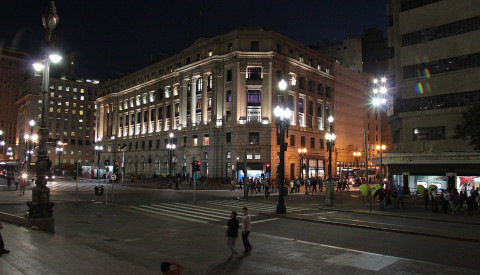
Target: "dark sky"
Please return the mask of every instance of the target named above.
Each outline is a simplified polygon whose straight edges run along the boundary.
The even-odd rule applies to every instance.
[[[268,27],[308,45],[312,45],[325,39],[332,41],[341,40],[350,35],[357,38],[365,28],[376,27],[386,33],[387,24],[386,13],[386,5],[390,0],[235,0],[178,0],[174,1],[154,0],[56,0],[55,3],[60,20],[55,32],[58,37],[62,52],[76,52],[76,72],[79,77],[103,79],[146,66],[152,55],[159,59],[179,51],[198,37],[210,37],[242,26],[259,27]],[[48,0],[10,0],[3,3],[0,19],[0,47],[12,46],[34,54],[38,52],[45,32],[40,20]]]

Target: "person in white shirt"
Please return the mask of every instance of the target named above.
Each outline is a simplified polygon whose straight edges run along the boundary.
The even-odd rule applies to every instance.
[[[251,252],[252,248],[252,247],[248,239],[251,229],[251,219],[248,213],[248,211],[247,207],[243,207],[243,213],[244,215],[242,223],[242,239],[245,250],[244,253],[248,253]]]

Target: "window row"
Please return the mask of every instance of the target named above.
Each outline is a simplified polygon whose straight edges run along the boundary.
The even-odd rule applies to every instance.
[[[450,72],[472,68],[480,66],[480,53],[475,53],[473,54],[466,55],[445,59],[436,61],[425,64],[419,64],[403,67],[403,79],[429,77],[430,75],[434,75],[442,73]]]
[[[403,112],[419,111],[436,109],[440,109],[464,106],[474,104],[480,104],[480,89],[475,91],[465,92],[452,94],[448,94],[418,98],[403,100]]]
[[[406,46],[425,42],[443,38],[473,31],[480,29],[480,16],[469,18],[464,20],[438,26],[402,35],[402,46]]]
[[[442,0],[402,0],[401,3],[401,12],[407,11],[413,9],[426,5],[441,1]]]

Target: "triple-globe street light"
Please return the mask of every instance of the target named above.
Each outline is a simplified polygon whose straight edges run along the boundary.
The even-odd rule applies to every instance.
[[[279,159],[280,159],[277,183],[279,190],[279,195],[278,204],[276,210],[276,214],[286,214],[286,207],[284,203],[285,185],[285,171],[284,154],[287,149],[287,145],[289,145],[285,143],[285,135],[288,139],[288,129],[290,125],[290,118],[292,114],[291,109],[278,106],[274,109],[274,114],[277,119],[276,122],[276,129],[277,141],[280,147],[280,152]],[[286,81],[282,79],[279,83],[279,88],[282,93],[284,93],[287,87]]]
[[[328,118],[329,126],[329,132],[325,133],[325,137],[327,141],[327,150],[329,154],[328,175],[328,181],[325,200],[325,204],[331,206],[333,205],[334,197],[333,189],[332,174],[332,153],[334,148],[336,136],[333,132],[332,125],[334,120],[333,116],[329,116]]]
[[[169,155],[169,183],[171,183],[171,180],[174,175],[173,176],[174,171],[172,166],[173,158],[173,152],[176,148],[176,146],[173,142],[173,140],[174,134],[172,133],[169,134],[170,139],[168,144],[166,146],[167,151],[168,149]],[[177,190],[179,189],[178,184],[178,180],[176,180],[175,183],[175,189]]]

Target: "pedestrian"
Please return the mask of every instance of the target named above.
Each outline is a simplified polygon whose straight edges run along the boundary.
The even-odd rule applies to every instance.
[[[451,210],[452,210],[451,214],[456,214],[457,210],[456,209],[456,205],[458,201],[458,193],[456,188],[451,188],[450,191],[450,197],[449,201]]]
[[[317,191],[317,179],[315,178],[313,178],[311,182],[312,188],[312,193],[316,193]]]
[[[447,190],[443,189],[442,192],[442,206],[444,214],[446,214],[448,211],[450,196],[449,192]]]
[[[432,204],[432,212],[438,212],[437,195],[437,191],[436,189],[432,189],[431,192],[430,197]]]
[[[425,211],[428,211],[428,207],[429,201],[428,194],[427,190],[425,190],[423,196],[424,201],[424,205]]]
[[[401,202],[402,209],[404,209],[404,203],[403,198],[404,194],[403,187],[400,186],[398,189],[397,194],[397,204],[396,206],[398,210]]]
[[[236,220],[237,214],[237,212],[233,211],[231,211],[230,218],[227,224],[226,231],[227,245],[231,252],[230,258],[232,258],[238,254],[238,253],[235,249],[235,243],[238,236],[239,224],[237,218]]]
[[[384,206],[384,200],[385,196],[383,188],[382,188],[377,191],[378,193],[380,203],[379,210],[382,211],[385,209]]]
[[[296,183],[296,188],[295,192],[298,193],[300,192],[300,184],[301,186],[300,180],[301,179],[297,178]]]
[[[385,196],[386,206],[390,206],[391,204],[391,192],[388,186],[388,184],[387,184],[385,189],[384,192]]]
[[[310,180],[308,178],[304,181],[305,189],[305,195],[309,195],[310,184]]]
[[[247,207],[243,207],[243,213],[244,215],[242,223],[242,239],[244,247],[244,253],[248,253],[251,252],[252,248],[252,247],[248,239],[249,235],[251,231],[251,218],[248,213],[248,209]]]
[[[26,175],[22,175],[20,178],[20,195],[24,195],[27,183],[26,180],[27,175],[26,177]]]
[[[18,190],[19,180],[17,182],[17,179],[16,181],[14,177],[15,189],[16,192]]]
[[[323,187],[324,183],[322,178],[320,178],[319,181],[319,191],[322,192],[323,192]]]
[[[174,275],[181,274],[184,268],[181,264],[173,262],[163,262],[161,265],[161,267],[162,275]],[[172,265],[173,266],[175,266],[175,269],[171,270]]]
[[[3,238],[0,232],[0,255],[2,254],[6,254],[10,252],[10,251],[5,249]],[[4,224],[0,223],[0,229],[3,229],[3,225]]]
[[[293,194],[295,189],[294,185],[295,185],[293,178],[290,182],[290,194]]]
[[[7,174],[7,180],[8,192],[10,190],[11,184],[11,175],[9,174]]]
[[[342,191],[342,186],[343,184],[341,179],[338,179],[337,183],[337,187],[336,192]]]
[[[239,190],[243,190],[242,183],[242,179],[239,179],[238,183],[239,185]]]

